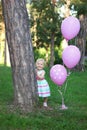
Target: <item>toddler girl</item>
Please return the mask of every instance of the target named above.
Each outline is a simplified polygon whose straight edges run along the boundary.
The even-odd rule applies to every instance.
[[[43,68],[44,68],[45,62],[43,58],[39,58],[38,60],[37,58],[36,65],[36,73],[37,81],[38,89],[38,93],[39,97],[43,97],[44,98],[44,102],[43,103],[44,108],[48,108],[47,99],[48,96],[49,98],[50,94],[50,89],[48,83],[45,78],[45,72]]]

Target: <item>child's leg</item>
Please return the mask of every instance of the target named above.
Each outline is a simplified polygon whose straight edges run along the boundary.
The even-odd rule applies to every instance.
[[[46,110],[54,110],[52,108],[48,107],[47,100],[48,102],[48,98],[46,96],[44,99],[43,105]]]
[[[45,107],[49,106],[47,104],[47,100],[48,100],[46,96],[44,99],[43,106]]]

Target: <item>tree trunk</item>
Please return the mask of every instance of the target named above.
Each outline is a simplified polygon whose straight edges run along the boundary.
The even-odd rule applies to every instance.
[[[32,111],[37,101],[37,93],[36,95],[37,87],[35,74],[34,59],[32,46],[30,33],[29,26],[28,14],[27,13],[25,0],[2,0],[2,4],[4,17],[6,33],[7,40],[10,56],[11,65],[12,69],[13,80],[14,90],[14,96],[15,106],[18,105],[21,110],[24,110],[24,112],[28,112]]]
[[[51,40],[51,49],[50,62],[50,69],[54,64],[54,33],[52,33]]]
[[[76,40],[76,44],[77,46],[80,50],[81,54],[81,58],[79,64],[77,65],[77,69],[81,71],[84,71],[84,58],[85,54],[86,42],[87,28],[87,15],[80,15],[79,20],[80,18],[80,22],[81,28]]]

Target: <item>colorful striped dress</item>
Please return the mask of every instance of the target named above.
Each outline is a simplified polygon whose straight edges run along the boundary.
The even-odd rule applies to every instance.
[[[50,95],[50,88],[48,82],[47,83],[46,79],[42,78],[44,79],[41,79],[37,78],[38,92],[39,97],[49,97]],[[39,70],[37,73],[39,74],[42,73],[43,70]]]

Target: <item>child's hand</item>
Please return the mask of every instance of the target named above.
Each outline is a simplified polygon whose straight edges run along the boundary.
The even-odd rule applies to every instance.
[[[44,71],[36,76],[39,76],[37,77],[43,79],[45,74],[45,71]]]
[[[44,73],[42,73],[38,75],[39,77],[40,78],[44,78]]]

